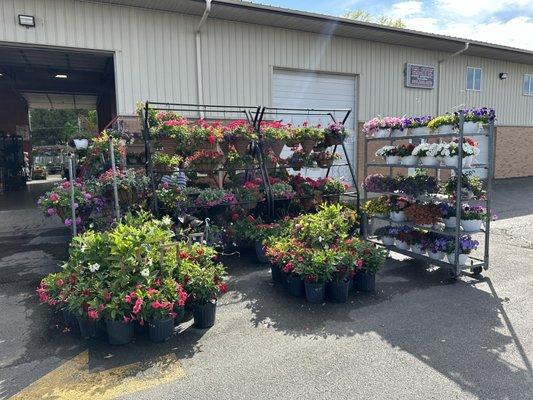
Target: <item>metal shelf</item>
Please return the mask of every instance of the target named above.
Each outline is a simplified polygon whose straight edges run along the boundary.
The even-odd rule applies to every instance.
[[[442,169],[453,170],[458,171],[460,168],[456,166],[446,166],[440,165],[436,166],[414,165],[395,164],[379,163],[367,163],[366,165],[370,167],[398,168],[404,168],[427,169],[433,169],[437,170]],[[463,167],[460,169],[464,170],[487,169],[489,167],[485,164],[476,164],[469,167]]]
[[[373,192],[367,191],[367,194],[371,193],[377,195],[372,198],[375,198],[381,196],[400,196],[405,197],[411,200],[418,201],[445,202],[454,202],[451,196],[443,194],[426,195],[422,195],[416,196],[412,195],[401,192]],[[486,202],[486,198],[478,199],[471,199],[461,198],[461,203],[475,203]]]
[[[460,133],[454,133],[450,134],[438,134],[416,135],[395,136],[383,137],[367,137],[366,140],[369,141],[394,141],[414,139],[438,138],[443,138],[458,137]],[[464,137],[488,136],[491,135],[487,132],[482,132],[484,133],[465,134]]]
[[[403,221],[401,222],[395,221],[388,217],[374,216],[367,216],[368,219],[377,219],[385,221],[394,224],[408,226],[422,230],[443,234],[449,236],[455,236],[456,228],[449,228],[427,227],[419,225],[409,221]],[[471,232],[464,231],[461,227],[460,234],[475,234],[485,232],[485,228],[477,231],[469,231]],[[439,226],[441,226],[442,223],[439,223]]]

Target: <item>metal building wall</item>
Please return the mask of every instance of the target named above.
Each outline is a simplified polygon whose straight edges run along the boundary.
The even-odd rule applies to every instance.
[[[437,52],[350,39],[212,19],[208,19],[202,31],[202,42],[204,102],[216,104],[270,104],[272,92],[272,70],[276,67],[354,74],[359,75],[358,120],[365,120],[375,115],[436,114],[436,90],[408,89],[403,86],[403,69],[406,62],[437,65],[438,60],[447,55]],[[199,17],[75,0],[0,0],[0,41],[111,51],[115,52],[118,113],[125,115],[134,113],[136,100],[147,100],[195,102],[197,98],[196,83],[194,30]],[[521,84],[523,73],[533,73],[533,66],[459,56],[442,64],[441,113],[461,104],[469,106],[484,105],[497,107],[500,125],[533,125],[533,97],[522,96]],[[466,65],[483,67],[482,91],[477,93],[466,92]],[[21,13],[36,15],[37,27],[30,30],[17,25],[16,16]],[[498,72],[507,72],[510,78],[503,82],[498,78]]]

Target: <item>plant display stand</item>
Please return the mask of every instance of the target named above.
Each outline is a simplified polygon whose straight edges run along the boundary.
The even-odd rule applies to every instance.
[[[469,270],[476,276],[489,267],[489,257],[491,198],[491,181],[493,174],[494,150],[494,121],[483,126],[483,130],[479,133],[465,134],[463,129],[465,122],[465,113],[461,110],[458,114],[458,132],[442,134],[435,132],[423,135],[410,135],[397,137],[393,135],[386,137],[365,137],[364,144],[364,176],[367,177],[370,169],[379,168],[388,170],[388,177],[396,176],[399,170],[404,172],[414,168],[437,171],[438,179],[440,170],[449,170],[456,178],[455,197],[438,194],[430,194],[423,196],[413,196],[400,192],[371,192],[364,189],[362,195],[364,201],[377,196],[402,196],[414,201],[423,201],[432,203],[445,202],[451,203],[455,202],[455,210],[457,221],[455,228],[446,228],[438,224],[431,227],[421,226],[411,222],[397,222],[386,216],[371,216],[363,215],[364,230],[366,240],[381,245],[394,252],[438,266],[447,270],[451,278],[457,278],[463,270]],[[392,146],[396,141],[435,139],[458,139],[459,143],[463,143],[463,138],[486,136],[488,140],[487,164],[475,164],[465,168],[461,161],[463,157],[463,146],[458,146],[458,161],[457,166],[434,165],[436,166],[391,164],[368,161],[369,142],[379,141]],[[382,220],[393,226],[407,226],[452,237],[455,244],[454,261],[444,259],[437,260],[411,250],[401,249],[394,245],[384,245],[376,236],[371,233],[371,219]],[[468,232],[464,231],[459,221],[464,204],[480,204],[485,206],[488,216],[485,221],[485,226],[475,232]],[[473,200],[462,196],[464,184],[463,173],[481,169],[487,170],[487,175],[485,181],[486,194],[484,198]],[[464,256],[458,251],[460,238],[465,233],[483,235],[484,241],[482,256],[478,257],[468,254],[468,259],[465,265],[459,262],[460,256]]]

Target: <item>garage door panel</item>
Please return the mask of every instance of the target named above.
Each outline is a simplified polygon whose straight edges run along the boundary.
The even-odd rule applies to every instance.
[[[272,101],[274,107],[285,108],[307,108],[356,109],[356,76],[302,71],[293,71],[274,69]],[[327,116],[314,116],[276,115],[275,118],[297,125],[307,121],[313,124],[328,125],[332,120]],[[345,144],[352,164],[355,169],[355,142],[353,131],[355,124],[355,114],[353,111],[346,122],[346,127],[353,133]],[[344,177],[347,181],[351,181],[351,176],[347,167],[337,167],[332,169],[331,176]],[[325,169],[308,169],[301,171],[303,175],[314,177],[325,176]],[[337,121],[341,121],[345,116],[345,112],[337,112],[333,115]],[[285,157],[290,155],[290,150],[286,148],[281,156]],[[342,149],[338,149],[343,157]]]

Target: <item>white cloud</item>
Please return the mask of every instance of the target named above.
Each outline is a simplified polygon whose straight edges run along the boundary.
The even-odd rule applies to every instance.
[[[436,8],[447,14],[442,14],[444,19],[449,15],[457,15],[482,18],[508,9],[514,7],[529,7],[533,6],[533,0],[436,0]]]
[[[395,18],[403,18],[417,15],[422,11],[422,7],[423,3],[420,1],[411,0],[409,1],[403,1],[395,3],[393,6],[390,14]]]

